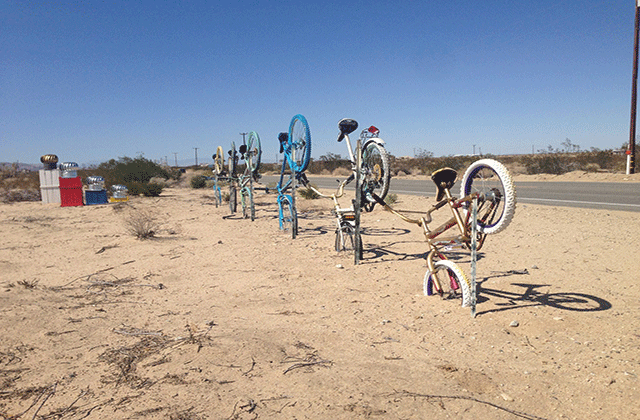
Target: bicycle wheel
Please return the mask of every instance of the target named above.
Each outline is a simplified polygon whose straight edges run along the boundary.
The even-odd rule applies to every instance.
[[[260,139],[258,135],[255,131],[251,131],[249,135],[247,142],[247,151],[251,156],[251,161],[252,175],[257,178],[260,165],[261,161],[261,152],[262,154]]]
[[[253,200],[253,194],[250,188],[245,187],[241,191],[241,201],[243,213],[243,218],[250,218],[253,222],[255,219],[255,208]]]
[[[449,260],[439,260],[434,263],[434,267],[438,277],[442,290],[436,292],[449,299],[462,297],[461,307],[465,307],[469,306],[471,299],[470,285],[464,273],[459,266]],[[428,268],[423,281],[424,295],[433,295],[434,283],[433,274]]]
[[[237,210],[237,190],[234,184],[232,182],[230,185],[229,204],[231,213],[235,213]]]
[[[481,195],[478,208],[478,233],[489,234],[498,233],[506,228],[514,216],[516,204],[516,192],[512,179],[506,167],[499,162],[491,159],[482,159],[472,163],[462,176],[460,198],[479,191]],[[465,207],[466,211],[471,211],[469,202]]]
[[[240,190],[241,203],[242,209],[243,218],[247,219],[249,215],[248,202],[248,192],[246,187]]]
[[[363,196],[368,203],[374,203],[376,202],[371,195],[372,192],[384,199],[388,193],[390,180],[389,157],[387,152],[383,145],[370,141],[364,145],[362,157],[362,180]]]
[[[305,117],[299,114],[294,116],[290,124],[289,130],[288,147],[290,151],[292,164],[292,168],[296,173],[300,173],[306,170],[311,156],[311,139],[309,127]]]
[[[232,178],[236,176],[236,172],[238,160],[237,153],[235,145],[235,142],[232,142],[232,147],[230,151],[230,155],[228,159],[228,168],[229,172],[228,177]]]
[[[281,196],[281,198],[278,202],[279,206],[279,213],[280,229],[286,231],[290,232],[292,239],[295,239],[297,232],[297,215],[295,209],[290,200],[289,196]]]
[[[224,152],[222,147],[218,145],[216,152],[217,153],[213,156],[214,160],[214,170],[216,175],[220,175],[223,171],[224,167]]]
[[[214,199],[216,207],[217,209],[222,202],[221,188],[216,185],[215,184],[213,188],[214,190]]]
[[[338,252],[346,251],[350,251],[354,250],[356,246],[355,235],[355,227],[348,221],[342,221],[340,224],[340,228],[336,228],[335,249]]]

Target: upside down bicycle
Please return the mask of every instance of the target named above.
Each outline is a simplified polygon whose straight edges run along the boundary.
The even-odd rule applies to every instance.
[[[481,159],[470,165],[462,177],[459,199],[452,196],[451,191],[457,179],[457,172],[450,168],[443,168],[434,172],[431,177],[437,188],[436,203],[426,211],[426,215],[418,219],[410,218],[392,208],[376,195],[371,194],[379,204],[405,221],[420,226],[425,236],[429,249],[427,257],[427,270],[423,282],[424,295],[432,295],[434,291],[442,296],[453,297],[462,296],[462,306],[469,306],[471,302],[470,284],[461,268],[453,262],[447,259],[440,249],[444,246],[457,244],[471,249],[472,241],[477,242],[477,249],[481,248],[487,236],[504,230],[511,221],[515,212],[516,196],[514,184],[506,167],[493,159]],[[433,230],[429,228],[432,218],[431,214],[444,207],[451,209],[452,217],[444,223]],[[477,199],[477,222],[476,237],[472,239],[472,211],[471,204]],[[439,236],[453,228],[457,228],[457,233],[447,237]]]
[[[288,231],[294,240],[298,233],[298,221],[297,212],[295,204],[295,196],[297,184],[309,163],[311,152],[311,137],[309,127],[306,118],[298,113],[291,120],[288,132],[279,133],[278,139],[280,144],[280,153],[284,153],[280,176],[277,186],[278,197],[277,195],[279,226],[281,230]]]
[[[260,139],[258,135],[255,131],[251,131],[248,136],[248,140],[236,152],[235,142],[232,142],[232,147],[229,153],[228,165],[230,192],[229,201],[231,213],[237,212],[237,193],[240,192],[241,203],[244,218],[249,218],[253,221],[255,217],[254,188],[253,183],[258,181],[260,177],[258,170],[259,170],[261,159],[261,148]],[[245,167],[242,173],[238,173],[238,162],[240,158],[245,161]]]
[[[384,199],[388,192],[390,180],[389,160],[384,141],[378,137],[379,131],[374,125],[361,131],[360,137],[357,141],[355,151],[352,147],[349,135],[358,128],[358,124],[355,120],[346,118],[339,121],[338,125],[340,133],[338,137],[338,142],[345,141],[349,156],[352,173],[340,183],[335,193],[327,195],[316,189],[308,180],[305,174],[300,175],[301,183],[306,187],[322,197],[332,199],[334,206],[334,214],[336,218],[336,228],[335,247],[336,251],[354,251],[356,265],[362,257],[362,241],[360,233],[360,210],[372,211],[377,202],[373,197],[374,192],[379,198]],[[356,180],[356,196],[350,207],[341,207],[338,200],[344,195],[345,186]]]

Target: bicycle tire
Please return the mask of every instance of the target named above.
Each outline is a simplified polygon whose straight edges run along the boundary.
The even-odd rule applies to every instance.
[[[289,231],[291,235],[292,239],[295,239],[297,234],[297,215],[295,209],[292,204],[290,200],[287,196],[281,196],[280,200],[278,201],[279,207],[280,230]]]
[[[218,146],[216,150],[216,154],[214,156],[214,170],[216,175],[220,175],[223,171],[224,167],[224,151],[222,147],[223,146]]]
[[[214,192],[214,198],[216,209],[222,203],[222,199],[220,187],[217,186],[217,184],[213,186]]]
[[[232,147],[230,151],[230,155],[228,159],[228,168],[229,174],[228,174],[230,178],[234,178],[236,175],[237,165],[238,161],[236,148],[235,146],[235,142],[232,142]]]
[[[249,134],[247,142],[247,151],[251,156],[251,172],[254,177],[258,177],[259,170],[261,162],[261,156],[262,152],[260,139],[258,133],[252,130]]]
[[[460,194],[460,198],[476,192],[486,195],[490,199],[479,203],[478,214],[478,232],[484,234],[493,234],[504,230],[510,223],[515,213],[516,201],[516,191],[511,177],[506,167],[499,162],[492,159],[480,159],[469,166],[462,177]],[[465,206],[466,211],[470,211],[470,203]],[[493,206],[497,201],[497,206]],[[493,219],[497,216],[497,220]]]
[[[340,224],[340,228],[336,228],[335,250],[338,252],[347,251],[351,251],[356,249],[355,234],[355,228],[350,222],[346,221],[342,221]]]
[[[237,210],[237,190],[235,186],[232,182],[230,186],[229,203],[231,213],[235,213]]]
[[[434,263],[434,268],[440,273],[443,269],[447,277],[443,280],[448,280],[445,284],[441,284],[443,290],[439,291],[442,296],[448,298],[456,298],[460,296],[462,299],[461,307],[466,307],[470,305],[471,301],[471,294],[469,282],[461,268],[456,264],[449,260],[439,260]],[[423,282],[423,291],[425,295],[432,295],[434,286],[431,271],[427,269]],[[442,275],[438,278],[442,279]]]
[[[305,171],[309,163],[311,154],[311,139],[309,127],[306,118],[299,114],[293,117],[290,124],[288,135],[288,148],[290,153],[292,170],[297,173],[301,173]]]
[[[241,203],[242,209],[243,218],[248,218],[249,213],[247,203],[247,197],[248,193],[246,187],[240,190]]]
[[[369,141],[363,146],[362,163],[362,181],[363,195],[367,202],[372,204],[376,202],[370,193],[374,193],[382,199],[384,199],[388,193],[391,175],[390,170],[389,156],[384,146],[374,141]]]

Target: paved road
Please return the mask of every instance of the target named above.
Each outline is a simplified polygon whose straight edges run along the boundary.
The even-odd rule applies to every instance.
[[[516,182],[517,200],[521,203],[527,203],[568,207],[591,208],[640,212],[640,183],[579,182]],[[417,180],[400,179],[396,178],[391,181],[390,191],[394,193],[405,194],[434,196],[437,190],[431,179]],[[337,187],[336,178],[309,176],[310,181],[321,188],[330,188]],[[278,176],[264,176],[262,183],[277,183]],[[456,194],[459,193],[459,183],[452,189]]]

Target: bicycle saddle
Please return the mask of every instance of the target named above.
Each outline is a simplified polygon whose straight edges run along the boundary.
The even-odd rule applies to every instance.
[[[284,151],[284,144],[288,142],[288,133],[286,132],[282,132],[278,135],[278,139],[280,144],[280,153],[283,153]]]
[[[340,136],[338,138],[338,142],[341,142],[344,138],[344,136],[351,133],[357,129],[358,128],[358,124],[356,120],[346,118],[339,121]]]
[[[454,169],[448,168],[442,168],[432,173],[431,178],[437,186],[437,194],[436,201],[439,201],[443,199],[445,194],[445,189],[450,190],[453,186],[457,178],[457,173]]]

